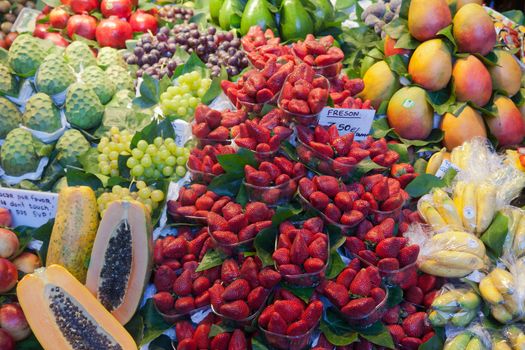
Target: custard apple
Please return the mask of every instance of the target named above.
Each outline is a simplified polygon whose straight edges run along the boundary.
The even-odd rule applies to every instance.
[[[104,71],[100,68],[96,66],[89,66],[82,72],[80,77],[82,82],[94,90],[103,105],[110,101],[113,96],[115,92],[115,86],[113,82],[106,75]]]
[[[18,89],[18,84],[17,80],[15,76],[11,74],[8,67],[0,63],[0,95],[8,95],[13,96],[17,95]]]
[[[9,132],[1,149],[0,155],[1,165],[6,174],[12,176],[19,176],[27,173],[36,171],[39,164],[39,149],[37,146],[38,141],[33,137],[30,131],[21,128],[17,128]]]
[[[106,104],[106,109],[110,107],[113,108],[119,108],[123,109],[128,107],[128,106],[132,104],[133,98],[136,96],[129,90],[121,90],[116,92],[111,101]]]
[[[113,81],[116,87],[116,91],[118,91],[126,89],[134,92],[135,90],[133,78],[132,78],[127,69],[117,65],[110,65],[106,70],[106,74],[111,81]]]
[[[65,105],[65,112],[68,122],[74,126],[83,129],[91,129],[100,125],[104,112],[104,108],[94,90],[89,87],[86,84],[78,82],[70,86],[67,93]]]
[[[69,85],[73,84],[76,80],[73,69],[68,65],[62,55],[56,54],[51,54],[45,58],[38,71],[36,78],[36,84],[39,91],[50,95],[54,95],[65,91]]]
[[[16,75],[23,77],[29,77],[34,75],[50,49],[47,46],[43,44],[41,39],[36,38],[29,35],[20,35],[15,39],[10,48],[8,58],[8,62],[11,69]]]
[[[61,119],[59,110],[53,103],[52,99],[47,95],[43,93],[37,93],[30,98],[27,102],[24,113],[22,117],[23,125],[31,129],[44,132],[51,133],[61,128]]]
[[[99,50],[97,58],[97,62],[99,67],[105,69],[111,65],[117,65],[127,69],[127,64],[124,59],[121,53],[116,49],[109,47],[104,47]]]
[[[96,59],[93,53],[87,44],[80,41],[74,41],[65,49],[64,56],[67,62],[73,67],[76,72],[79,72],[86,68],[97,64]]]
[[[68,187],[67,177],[63,176],[65,177],[62,177],[56,181],[52,188],[52,192],[57,193],[59,193],[63,188]]]
[[[4,139],[10,131],[14,129],[19,127],[19,125],[22,121],[22,116],[18,109],[16,105],[9,100],[3,97],[0,97],[0,109],[1,113],[0,124],[0,139]]]
[[[56,145],[56,149],[58,152],[57,159],[63,167],[72,166],[80,167],[81,165],[78,159],[78,157],[87,152],[90,148],[90,144],[80,131],[73,129],[68,130],[61,136]]]

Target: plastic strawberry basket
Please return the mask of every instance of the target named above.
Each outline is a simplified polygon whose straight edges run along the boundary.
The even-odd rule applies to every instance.
[[[298,176],[278,185],[270,186],[258,186],[250,184],[243,180],[243,185],[245,186],[249,201],[261,202],[266,204],[271,207],[274,207],[283,204],[288,203],[292,198],[296,192],[299,179],[303,176]]]
[[[403,202],[400,206],[390,211],[382,211],[378,209],[370,209],[370,211],[369,215],[373,222],[375,223],[379,223],[388,218],[392,218],[393,219],[397,222],[401,219],[403,214],[402,210],[405,204],[405,202]]]
[[[265,339],[270,346],[276,349],[283,350],[298,350],[307,349],[311,348],[311,343],[313,339],[314,334],[319,324],[319,319],[312,328],[302,335],[293,336],[280,334],[269,331],[260,326],[259,327]]]
[[[280,149],[279,147],[274,150],[271,150],[267,152],[260,152],[246,148],[239,146],[236,142],[234,138],[233,140],[233,145],[238,148],[243,148],[254,155],[255,159],[259,162],[268,161],[270,161],[279,153]]]
[[[255,237],[242,241],[230,244],[225,243],[217,239],[217,237],[212,233],[208,226],[208,233],[212,240],[215,244],[217,248],[224,253],[229,256],[241,253],[253,249],[253,244]]]
[[[417,262],[412,262],[414,263],[399,268],[395,270],[383,270],[381,269],[371,262],[360,256],[347,252],[352,256],[357,258],[364,264],[368,266],[373,266],[377,268],[381,277],[385,283],[392,286],[396,286],[401,284],[408,278],[410,274],[414,273],[414,271],[417,271]]]
[[[189,317],[187,316],[192,317],[193,315],[210,308],[210,305],[206,305],[192,310],[186,313],[164,313],[159,310],[155,304],[156,303],[153,303],[156,311],[157,311],[166,322],[172,324],[180,320]]]
[[[350,315],[346,315],[342,313],[339,309],[335,308],[342,318],[346,320],[350,325],[360,327],[366,327],[370,326],[381,319],[387,311],[388,307],[387,302],[389,294],[388,288],[385,288],[385,297],[381,302],[377,304],[375,308],[368,313],[368,314],[361,317],[354,317]]]
[[[216,176],[216,175],[212,173],[208,173],[194,169],[191,168],[187,162],[186,167],[187,169],[190,174],[191,181],[195,183],[209,184]]]

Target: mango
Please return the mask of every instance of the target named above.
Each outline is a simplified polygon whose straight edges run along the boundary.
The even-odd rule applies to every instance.
[[[424,42],[416,48],[410,60],[408,67],[408,71],[412,78],[413,82],[421,86],[427,90],[436,91],[445,88],[450,80],[452,72],[452,57],[448,48],[441,39],[433,39]]]
[[[465,142],[468,141],[477,136],[483,137],[487,137],[486,129],[481,115],[474,109],[467,105],[460,114],[456,116],[450,113],[445,114],[441,122],[440,128],[444,132],[443,145],[450,151],[454,148],[460,146]]]
[[[497,139],[500,146],[505,146],[517,144],[521,142],[525,136],[525,124],[520,111],[513,101],[507,97],[503,96],[497,96],[494,100],[494,104],[497,108],[497,117],[487,117],[487,123],[491,132]]]
[[[433,123],[433,117],[434,113],[433,109],[426,99],[426,92],[421,87],[405,87],[401,89],[394,94],[389,102],[386,115],[390,126],[403,138],[414,140],[417,139],[426,139],[432,131]]]
[[[459,10],[459,9],[467,4],[471,3],[475,3],[481,5],[483,5],[483,0],[447,0],[449,6],[454,6],[455,11]]]
[[[371,101],[371,105],[376,109],[378,108],[382,101],[390,99],[396,90],[397,91],[400,87],[399,78],[389,67],[385,61],[379,61],[372,65],[366,72],[363,77],[363,81],[365,86],[363,90],[358,96],[364,100],[367,99]]]
[[[408,26],[410,34],[419,41],[425,41],[434,38],[439,31],[449,25],[452,19],[450,10],[447,4],[446,0],[412,0],[409,7],[408,20]]]
[[[471,101],[479,106],[483,106],[487,104],[490,99],[492,92],[492,80],[488,71],[481,61],[473,55],[470,55],[465,58],[461,58],[457,60],[453,68],[452,75],[454,79],[454,87],[457,100],[463,102]]]
[[[513,96],[518,92],[521,86],[521,71],[520,66],[514,56],[507,51],[501,50],[495,50],[494,52],[498,58],[497,65],[498,66],[488,67],[492,80],[493,88],[501,90],[506,92],[508,96]]]
[[[483,7],[475,3],[471,3],[463,6],[458,10],[453,20],[453,35],[458,46],[460,52],[487,54],[493,49],[496,42],[496,33],[492,19],[483,8]]]

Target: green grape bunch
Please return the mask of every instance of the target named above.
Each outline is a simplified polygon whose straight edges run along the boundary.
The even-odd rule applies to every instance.
[[[97,159],[100,173],[107,176],[120,176],[118,162],[119,155],[130,155],[131,153],[130,145],[133,135],[127,130],[120,131],[117,127],[111,127],[109,137],[102,137],[97,147],[99,154]]]
[[[136,181],[136,187],[137,191],[130,191],[130,189],[117,185],[113,186],[111,192],[104,192],[97,198],[98,210],[102,218],[110,202],[118,200],[135,200],[140,202],[146,206],[151,214],[155,210],[164,199],[165,195],[162,191],[149,186],[143,181]]]
[[[186,173],[186,169],[185,165],[190,153],[188,148],[178,146],[172,138],[166,138],[158,137],[150,144],[144,140],[138,141],[136,147],[131,150],[131,157],[127,159],[126,166],[130,169],[130,173],[135,179],[150,181],[165,178],[182,178]]]

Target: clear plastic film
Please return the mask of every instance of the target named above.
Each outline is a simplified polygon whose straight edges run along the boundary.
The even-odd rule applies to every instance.
[[[438,231],[431,226],[414,223],[403,235],[409,240],[409,244],[418,244],[420,247],[420,252],[418,258],[418,265],[419,269],[426,273],[437,276],[443,277],[456,278],[465,277],[477,271],[486,269],[487,265],[487,260],[485,246],[475,235],[452,228],[443,227]]]
[[[493,339],[493,350],[521,350],[525,349],[525,333],[523,325],[514,324],[504,328],[501,332],[503,339],[500,338],[498,343],[496,343],[498,347],[495,347],[495,343]],[[502,344],[503,340],[506,343]]]
[[[426,222],[431,225],[434,229],[439,230],[447,227],[462,230],[464,229],[460,215],[456,206],[450,194],[442,188],[436,188],[430,193],[420,198],[417,206],[419,212]]]
[[[466,328],[446,327],[446,334],[447,338],[443,350],[490,350],[492,346],[491,338],[489,333],[480,323],[475,323]]]
[[[448,325],[456,327],[467,327],[478,315],[481,303],[481,298],[471,287],[465,284],[460,285],[446,284],[442,288],[434,300],[429,310],[428,316],[429,320],[433,327],[444,327]]]
[[[501,258],[499,263],[480,281],[479,286],[481,295],[485,302],[489,305],[492,316],[501,323],[506,324],[512,323],[522,318],[524,314],[525,288],[525,260],[521,259],[517,259],[511,254],[507,254]]]
[[[504,254],[512,254],[518,258],[525,256],[525,210],[515,207],[511,206],[507,206],[500,211],[507,216],[508,220],[508,233],[506,237],[504,242],[503,249]]]

